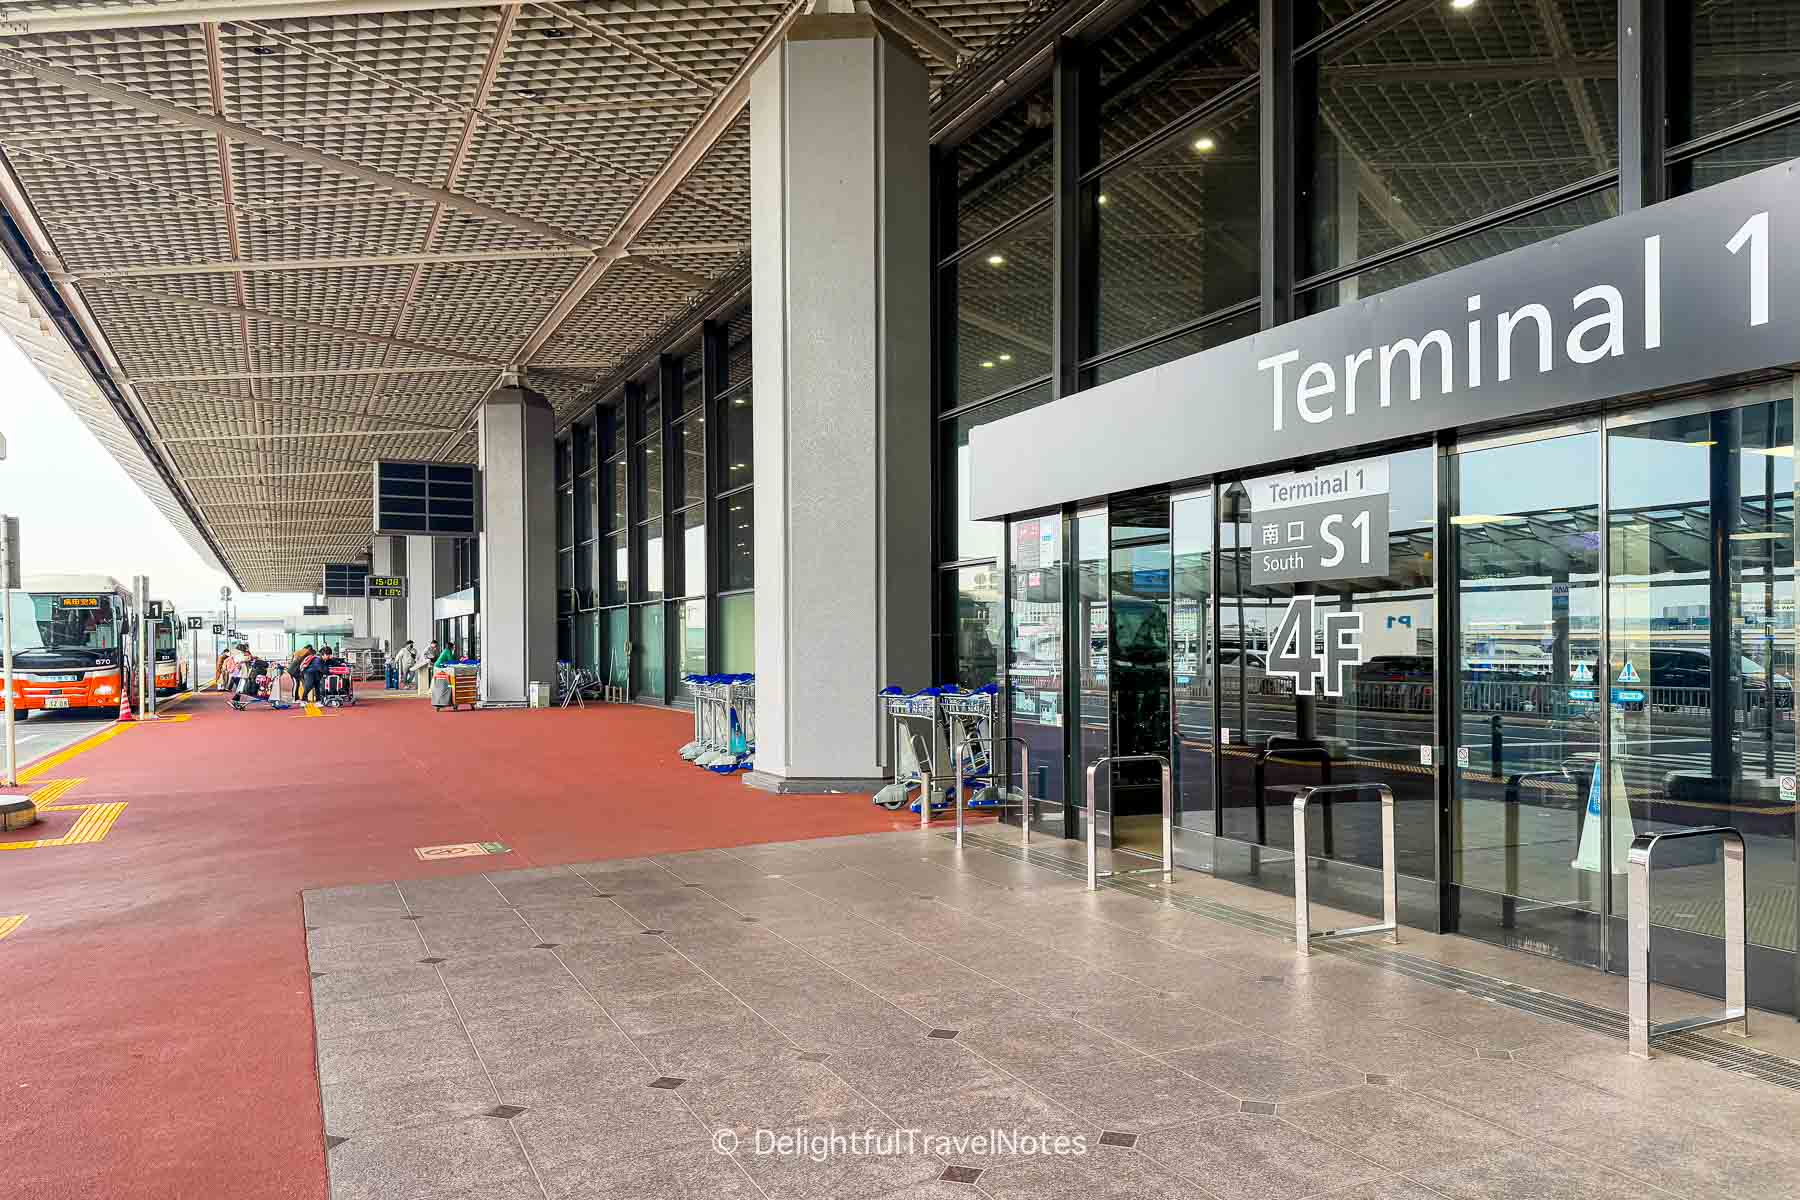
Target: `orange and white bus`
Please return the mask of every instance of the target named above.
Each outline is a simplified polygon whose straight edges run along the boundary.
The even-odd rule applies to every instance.
[[[13,593],[13,660],[17,707],[25,711],[71,709],[118,710],[121,692],[132,664],[129,655],[131,603],[128,590],[108,575],[26,575],[22,592]]]
[[[155,685],[158,696],[178,693],[187,689],[189,667],[181,652],[184,631],[183,622],[171,602],[163,601],[161,605],[162,616],[153,622],[154,641]]]

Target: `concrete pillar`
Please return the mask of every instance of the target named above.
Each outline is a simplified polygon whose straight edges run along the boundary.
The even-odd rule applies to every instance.
[[[405,624],[406,600],[376,599],[371,602],[371,636],[382,639],[385,653],[391,656],[406,641]],[[372,574],[386,576],[405,576],[405,537],[377,536],[372,539]]]
[[[399,642],[411,639],[421,654],[434,636],[433,602],[439,591],[448,591],[450,584],[448,565],[449,540],[423,536],[407,536],[405,556],[408,595],[404,610],[404,626]],[[440,547],[443,551],[444,569],[440,572]]]
[[[756,668],[758,699],[756,768],[746,782],[775,791],[870,785],[880,776],[881,736],[874,695],[887,683],[918,686],[929,681],[932,590],[929,378],[928,75],[911,51],[865,16],[833,11],[801,18],[751,81],[751,143],[754,382]]]
[[[526,704],[530,682],[554,683],[556,642],[555,559],[554,413],[546,398],[528,388],[516,385],[499,388],[483,404],[479,421],[479,455],[482,495],[482,531],[480,537],[480,700],[485,706]]]

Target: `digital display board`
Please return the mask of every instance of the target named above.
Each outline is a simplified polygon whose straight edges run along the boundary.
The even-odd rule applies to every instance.
[[[477,532],[479,499],[477,471],[474,465],[383,460],[374,463],[373,532],[378,535],[472,536]]]
[[[369,575],[367,579],[367,594],[370,598],[393,599],[402,599],[406,597],[406,581],[404,577],[394,576],[379,576]]]
[[[92,596],[65,596],[60,599],[60,606],[67,608],[99,608],[99,598]]]
[[[326,563],[323,568],[322,593],[325,597],[355,598],[360,599],[365,596],[365,581],[369,573],[367,563]]]

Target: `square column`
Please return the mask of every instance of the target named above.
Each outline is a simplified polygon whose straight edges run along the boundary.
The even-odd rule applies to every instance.
[[[390,657],[406,640],[405,600],[371,599],[371,636],[382,639],[384,653]],[[371,574],[388,576],[405,576],[405,564],[406,538],[395,536],[375,536],[371,543]]]
[[[777,790],[878,786],[884,752],[874,696],[887,683],[916,687],[929,682],[932,597],[928,73],[907,47],[862,14],[828,13],[801,17],[752,79],[750,103],[753,279],[757,749],[750,785]]]
[[[405,560],[407,581],[407,597],[404,603],[404,626],[399,632],[399,645],[411,639],[421,654],[434,636],[434,600],[440,589],[447,589],[450,582],[447,540],[426,536],[409,535],[405,539]]]
[[[556,642],[555,565],[554,413],[546,398],[528,388],[516,385],[498,388],[482,405],[479,421],[479,456],[482,505],[480,544],[480,703],[495,706],[524,705],[532,682],[554,683]]]

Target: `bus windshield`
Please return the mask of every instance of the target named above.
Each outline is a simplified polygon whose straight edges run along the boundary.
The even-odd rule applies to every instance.
[[[42,648],[49,650],[79,649],[88,650],[113,650],[121,647],[119,616],[114,598],[107,595],[68,595],[52,593],[34,593],[30,596],[38,641],[38,647],[27,646],[19,640],[20,634],[15,632],[15,649]]]
[[[40,633],[33,596],[27,593],[15,591],[11,593],[11,635],[12,647],[15,652],[43,649],[43,640]]]

